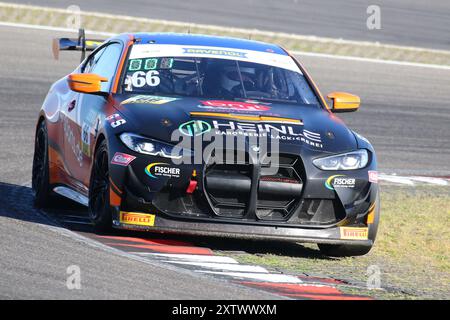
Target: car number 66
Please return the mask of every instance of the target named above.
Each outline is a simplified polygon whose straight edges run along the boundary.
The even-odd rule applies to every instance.
[[[143,71],[138,71],[134,73],[133,74],[131,78],[132,83],[133,87],[137,87],[138,88],[146,86],[144,85],[153,86],[158,86],[160,83],[159,72],[154,70],[151,70],[146,73]]]

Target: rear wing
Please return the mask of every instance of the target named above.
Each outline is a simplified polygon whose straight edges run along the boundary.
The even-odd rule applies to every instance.
[[[86,39],[84,29],[79,29],[79,33],[78,38],[57,38],[53,39],[52,49],[55,60],[58,60],[59,56],[59,51],[67,50],[76,51],[81,51],[81,61],[85,60],[86,51],[92,51],[102,44],[105,40],[91,39]]]

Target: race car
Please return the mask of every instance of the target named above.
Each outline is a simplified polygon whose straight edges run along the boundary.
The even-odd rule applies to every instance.
[[[356,111],[361,103],[359,97],[345,92],[331,92],[325,100],[303,66],[292,54],[277,45],[235,38],[202,35],[167,33],[138,33],[117,35],[105,41],[86,39],[82,30],[79,37],[55,39],[52,47],[56,58],[61,50],[82,51],[82,62],[75,70],[52,85],[40,110],[36,128],[32,181],[36,207],[47,207],[57,194],[87,206],[94,229],[101,232],[123,229],[170,233],[317,243],[323,254],[333,256],[353,256],[367,254],[375,242],[380,213],[376,155],[368,139],[347,128],[335,113]],[[85,51],[93,52],[85,59]]]

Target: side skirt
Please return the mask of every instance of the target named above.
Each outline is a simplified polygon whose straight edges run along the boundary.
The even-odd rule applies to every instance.
[[[69,188],[62,186],[58,186],[53,189],[54,192],[62,196],[78,203],[84,206],[88,207],[89,199],[85,196]]]

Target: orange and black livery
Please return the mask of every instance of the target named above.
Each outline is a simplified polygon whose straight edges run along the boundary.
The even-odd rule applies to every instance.
[[[82,61],[76,69],[52,85],[39,113],[36,128],[32,183],[37,207],[45,207],[58,195],[88,206],[91,221],[97,230],[120,229],[250,238],[275,239],[318,243],[321,250],[330,256],[361,255],[369,252],[375,240],[380,213],[376,158],[374,149],[368,140],[346,126],[335,113],[356,111],[361,103],[359,97],[345,92],[333,92],[324,98],[299,60],[277,45],[241,39],[190,34],[156,33],[121,34],[105,40],[87,38],[81,29],[78,38],[54,39],[53,50],[56,59],[61,50],[82,52]]]

